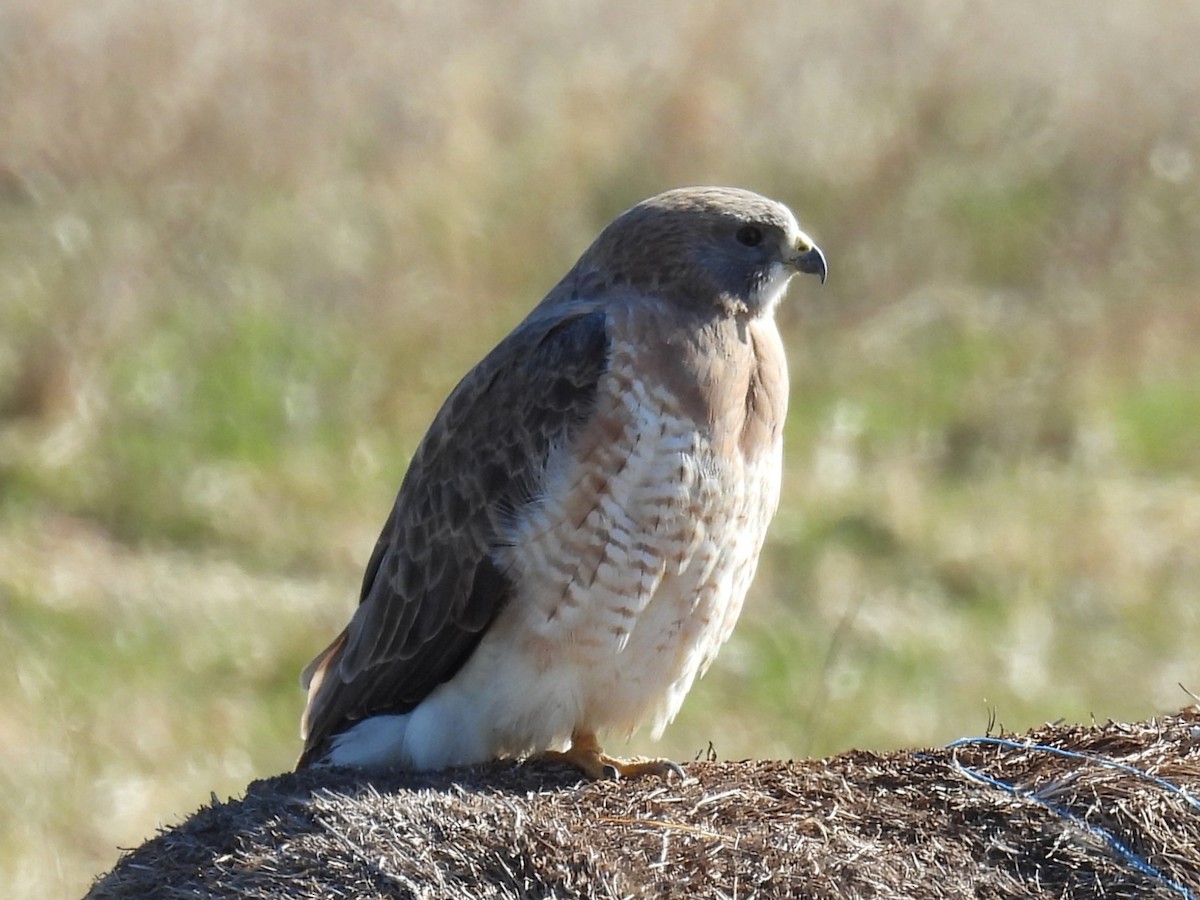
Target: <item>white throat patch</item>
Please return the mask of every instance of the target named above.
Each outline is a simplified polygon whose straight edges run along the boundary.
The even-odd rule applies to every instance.
[[[769,316],[773,314],[775,307],[782,297],[792,277],[796,274],[795,270],[781,262],[775,262],[771,267],[766,278],[752,293],[749,306],[753,310],[757,310],[760,315]]]

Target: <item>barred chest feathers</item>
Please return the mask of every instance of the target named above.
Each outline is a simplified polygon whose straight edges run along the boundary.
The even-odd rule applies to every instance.
[[[687,340],[648,340],[644,323],[614,319],[611,364],[599,391],[596,414],[573,448],[559,448],[549,460],[539,498],[513,526],[498,560],[515,578],[528,602],[505,611],[484,643],[494,640],[522,647],[530,694],[541,694],[527,716],[516,715],[511,721],[543,719],[547,708],[563,710],[562,720],[628,733],[648,721],[656,737],[675,714],[696,677],[705,671],[733,628],[754,573],[768,524],[778,504],[787,385],[780,338],[770,318],[720,322],[719,351],[691,356]],[[568,730],[552,737],[561,744],[570,736]],[[636,342],[628,332],[640,328]]]

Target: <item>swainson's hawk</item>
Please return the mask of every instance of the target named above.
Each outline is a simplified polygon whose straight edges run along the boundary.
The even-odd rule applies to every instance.
[[[452,391],[414,455],[363,579],[360,602],[347,628],[306,668],[301,767],[315,764],[432,769],[556,749],[590,776],[665,771],[667,761],[622,761],[601,752],[598,732],[628,733],[647,722],[657,737],[676,713],[696,677],[706,670],[737,619],[778,501],[788,380],[774,309],[794,273],[826,274],[824,257],[785,206],[744,190],[706,187],[671,190],[634,206],[611,223],[555,288]]]

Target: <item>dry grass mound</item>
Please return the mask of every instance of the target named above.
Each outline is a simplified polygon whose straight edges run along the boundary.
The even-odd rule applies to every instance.
[[[399,773],[369,778],[349,770],[306,771],[254,782],[242,801],[216,802],[129,854],[94,887],[89,897],[471,897],[790,897],[1196,898],[1200,893],[1200,710],[1196,708],[1145,723],[1045,727],[1025,735],[967,739],[942,749],[881,753],[853,751],[821,761],[693,763],[684,782],[640,781],[583,784],[563,770],[538,764],[494,765],[427,775]]]

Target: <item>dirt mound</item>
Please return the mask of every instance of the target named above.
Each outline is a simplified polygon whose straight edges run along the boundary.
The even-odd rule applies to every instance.
[[[690,763],[685,781],[580,782],[574,774],[542,764],[498,764],[425,775],[399,773],[370,777],[348,770],[314,770],[253,782],[242,801],[216,802],[129,854],[93,887],[90,898],[161,896],[279,898],[378,897],[773,897],[1200,898],[1200,712],[1199,708],[1144,723],[1046,727],[1024,735],[967,739],[945,748],[885,753],[854,751],[821,761]]]

